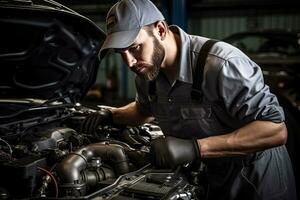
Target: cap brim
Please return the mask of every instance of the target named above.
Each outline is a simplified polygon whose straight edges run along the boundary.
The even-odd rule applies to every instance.
[[[108,49],[125,48],[129,46],[133,43],[137,36],[140,30],[141,29],[137,29],[135,30],[127,31],[115,32],[108,35],[107,36],[101,48],[99,53],[99,57],[102,58],[104,57]]]

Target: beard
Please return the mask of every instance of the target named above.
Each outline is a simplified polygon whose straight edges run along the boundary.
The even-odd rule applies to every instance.
[[[154,38],[153,42],[154,48],[153,55],[152,53],[151,59],[153,64],[143,63],[139,63],[132,67],[131,66],[131,70],[137,74],[138,76],[147,81],[151,81],[157,78],[158,74],[159,74],[161,65],[165,56],[165,51],[163,47],[159,42],[157,38],[153,37]],[[144,71],[140,71],[141,68]]]

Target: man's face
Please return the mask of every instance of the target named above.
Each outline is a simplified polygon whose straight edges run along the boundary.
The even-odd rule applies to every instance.
[[[159,42],[157,38],[149,31],[142,30],[135,41],[130,47],[125,50],[121,52],[123,59],[128,65],[130,69],[134,72],[140,77],[144,79],[149,81],[153,80],[158,76],[160,69],[162,63],[165,56],[165,51],[163,47]]]

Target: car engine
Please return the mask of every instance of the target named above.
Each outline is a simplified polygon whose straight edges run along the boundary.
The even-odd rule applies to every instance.
[[[90,114],[98,111],[78,104],[76,106],[66,103],[62,104],[55,100],[43,101],[32,99],[15,100],[11,99],[2,100],[0,102],[1,116],[0,117],[0,199],[199,199],[203,191],[203,187],[199,184],[200,174],[199,169],[187,165],[178,167],[176,171],[155,169],[150,163],[149,154],[149,145],[152,140],[163,135],[158,125],[154,123],[146,124],[138,127],[116,126],[99,127],[95,135],[87,135],[80,132],[80,126],[83,120]]]

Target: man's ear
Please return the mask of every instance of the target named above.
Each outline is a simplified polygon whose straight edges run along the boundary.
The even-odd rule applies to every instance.
[[[157,31],[158,35],[161,40],[164,40],[166,36],[168,28],[166,23],[163,21],[157,21],[155,24],[155,28]]]

